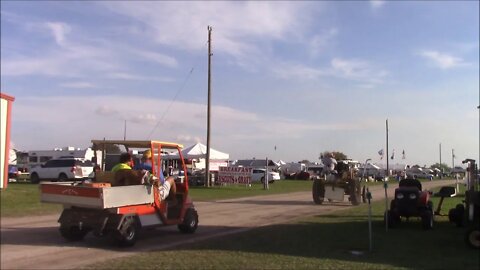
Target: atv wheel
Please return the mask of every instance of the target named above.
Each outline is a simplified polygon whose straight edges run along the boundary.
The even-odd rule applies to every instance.
[[[59,229],[60,233],[62,237],[69,241],[78,241],[82,240],[89,231],[88,229],[84,228],[80,229],[80,227],[78,226],[71,226],[61,225]]]
[[[465,240],[468,246],[469,246],[476,249],[480,249],[480,230],[478,229],[472,229],[468,230],[465,236]]]
[[[129,247],[134,245],[135,244],[138,237],[139,229],[138,225],[134,216],[129,216],[125,218],[119,230],[115,230],[112,234],[113,240],[118,246],[123,247]]]
[[[434,221],[433,211],[431,210],[426,210],[422,213],[421,217],[422,221],[422,226],[424,230],[428,230],[433,229],[433,225]]]
[[[322,204],[324,200],[325,192],[325,186],[323,182],[319,179],[315,179],[313,182],[312,192],[313,200],[315,204]]]
[[[184,219],[182,223],[178,225],[178,229],[183,233],[194,233],[196,230],[198,226],[198,215],[197,211],[193,208],[190,208],[186,211]]]

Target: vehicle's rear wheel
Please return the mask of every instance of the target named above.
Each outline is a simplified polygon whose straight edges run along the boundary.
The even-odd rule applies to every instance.
[[[129,247],[134,245],[135,244],[138,237],[139,229],[139,227],[136,220],[134,216],[129,216],[124,219],[124,220],[119,230],[117,230],[113,231],[113,240],[118,246],[123,247]]]
[[[58,180],[61,182],[67,181],[68,179],[67,175],[65,173],[61,173],[58,177]]]
[[[325,186],[321,179],[315,179],[313,182],[312,190],[312,194],[313,200],[315,204],[322,204],[324,200],[325,192]]]
[[[34,184],[38,184],[40,181],[39,177],[37,173],[32,173],[30,176],[30,182]]]
[[[79,226],[73,226],[61,225],[59,229],[61,236],[65,238],[66,240],[71,241],[78,241],[82,240],[89,231],[89,230],[85,228],[81,228],[81,230]]]
[[[186,211],[184,219],[182,223],[178,225],[178,229],[183,233],[194,233],[196,230],[198,226],[198,215],[197,211],[194,208],[190,208]]]
[[[476,249],[480,249],[480,230],[478,229],[472,229],[468,230],[465,236],[465,240],[467,244],[471,247]]]

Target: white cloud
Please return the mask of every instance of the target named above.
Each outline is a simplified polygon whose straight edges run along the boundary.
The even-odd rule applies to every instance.
[[[15,117],[14,121],[15,131],[12,136],[20,149],[37,148],[50,148],[65,145],[84,145],[94,138],[123,138],[123,130],[127,119],[127,137],[138,139],[147,139],[149,134],[155,139],[185,143],[204,141],[206,134],[206,113],[204,104],[176,102],[162,120],[156,116],[165,114],[166,105],[170,102],[166,100],[136,97],[99,96],[94,99],[82,96],[62,97],[27,97],[17,100],[14,109]],[[301,119],[282,118],[272,117],[222,106],[212,106],[212,121],[214,125],[214,133],[222,136],[216,136],[216,140],[227,146],[230,140],[256,144],[259,140],[301,138],[307,133],[325,130],[333,131],[368,129],[370,124],[356,121],[319,124]],[[32,142],[28,131],[33,128],[40,128],[39,141]],[[34,122],[30,121],[32,114],[38,116]],[[228,150],[234,154],[236,148],[231,146]],[[72,110],[72,104],[82,110]],[[295,130],[295,132],[283,132],[287,130]]]
[[[112,72],[114,73],[107,74],[106,77],[112,79],[134,80],[143,81],[152,81],[169,82],[176,81],[172,78],[165,77],[159,76],[145,76],[122,72]]]
[[[381,0],[370,0],[369,2],[372,8],[375,9],[375,10],[380,8],[384,6],[386,2],[387,1]]]
[[[96,88],[96,86],[91,83],[87,82],[80,81],[76,82],[72,82],[64,83],[60,84],[61,87],[72,88],[84,89],[87,88]]]
[[[354,80],[379,84],[377,83],[382,83],[384,78],[387,74],[386,70],[376,69],[373,65],[366,61],[354,59],[350,60],[335,58],[331,60],[331,66],[333,69],[332,75],[342,77],[342,78]]]
[[[318,56],[322,51],[326,47],[330,44],[333,39],[338,35],[338,31],[336,28],[332,28],[327,31],[323,33],[314,35],[311,39],[309,43],[310,51],[311,55],[314,57]]]
[[[51,30],[52,34],[54,37],[57,44],[61,46],[65,45],[65,36],[71,31],[71,27],[67,24],[62,22],[47,22],[45,25]]]
[[[114,115],[118,114],[118,111],[109,107],[110,106],[104,105],[102,105],[100,106],[94,110],[95,113],[99,115]]]
[[[300,64],[293,64],[285,63],[277,65],[272,69],[273,73],[281,78],[286,79],[294,78],[295,79],[309,79],[307,80],[317,79],[323,75],[326,75],[326,72],[318,68],[310,67]]]
[[[419,54],[422,56],[430,60],[434,64],[438,67],[442,69],[446,69],[458,67],[467,65],[468,64],[463,61],[463,59],[447,54],[436,51],[428,50],[429,51],[424,51]]]
[[[179,49],[190,50],[201,50],[206,49],[207,35],[207,25],[213,26],[212,42],[214,53],[220,52],[233,57],[241,64],[246,65],[248,59],[253,59],[257,56],[262,56],[259,46],[265,45],[271,40],[291,40],[303,34],[300,30],[308,17],[314,13],[310,3],[296,2],[257,2],[253,1],[245,2],[214,1],[200,2],[165,2],[148,2],[141,5],[129,2],[102,2],[101,4],[107,7],[112,11],[133,18],[139,22],[143,31],[135,31],[149,37],[153,37],[156,42]]]
[[[135,50],[131,50],[132,53],[142,57],[146,60],[158,63],[164,66],[171,67],[177,67],[178,63],[176,59],[172,57],[162,54],[154,52],[146,51]]]
[[[157,122],[157,118],[155,114],[154,114],[146,113],[148,114],[143,114],[135,115],[128,120],[134,123],[141,123],[139,124],[147,123],[154,124]]]

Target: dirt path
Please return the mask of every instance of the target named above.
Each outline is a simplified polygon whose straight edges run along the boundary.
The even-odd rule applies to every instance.
[[[125,249],[113,248],[106,239],[93,237],[90,233],[82,242],[70,243],[61,238],[58,232],[58,215],[22,218],[2,218],[1,223],[1,269],[71,269],[108,259],[126,256],[141,252],[168,248],[177,245],[217,237],[248,230],[255,227],[287,222],[302,217],[314,215],[325,214],[352,206],[348,202],[326,203],[322,205],[313,205],[311,192],[298,192],[286,194],[261,196],[212,202],[200,202],[194,203],[200,215],[199,227],[196,233],[192,235],[180,234],[175,226],[145,231],[133,248]],[[370,187],[374,201],[384,199],[384,190],[382,185]],[[424,190],[437,186],[448,185],[455,183],[450,180],[423,182]],[[388,190],[390,199],[397,184],[390,182]]]

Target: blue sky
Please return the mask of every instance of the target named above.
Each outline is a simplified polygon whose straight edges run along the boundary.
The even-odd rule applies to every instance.
[[[389,120],[389,150],[396,153],[393,163],[429,165],[439,161],[439,144],[442,143],[442,162],[451,165],[451,150],[455,149],[457,160],[479,157],[479,19],[479,1],[276,1],[266,2],[214,1],[164,2],[94,1],[84,2],[62,1],[1,1],[1,91],[14,96],[11,139],[16,149],[35,150],[66,146],[87,147],[91,139],[122,139],[127,120],[127,139],[153,139],[179,142],[188,146],[198,141],[206,144],[207,64],[207,26],[212,25],[212,147],[231,154],[232,159],[269,157],[275,160],[296,161],[304,159],[318,161],[319,153],[328,150],[342,151],[352,158],[362,161],[368,158],[380,163],[378,151],[385,147],[385,119]],[[407,159],[400,159],[404,149]]]

